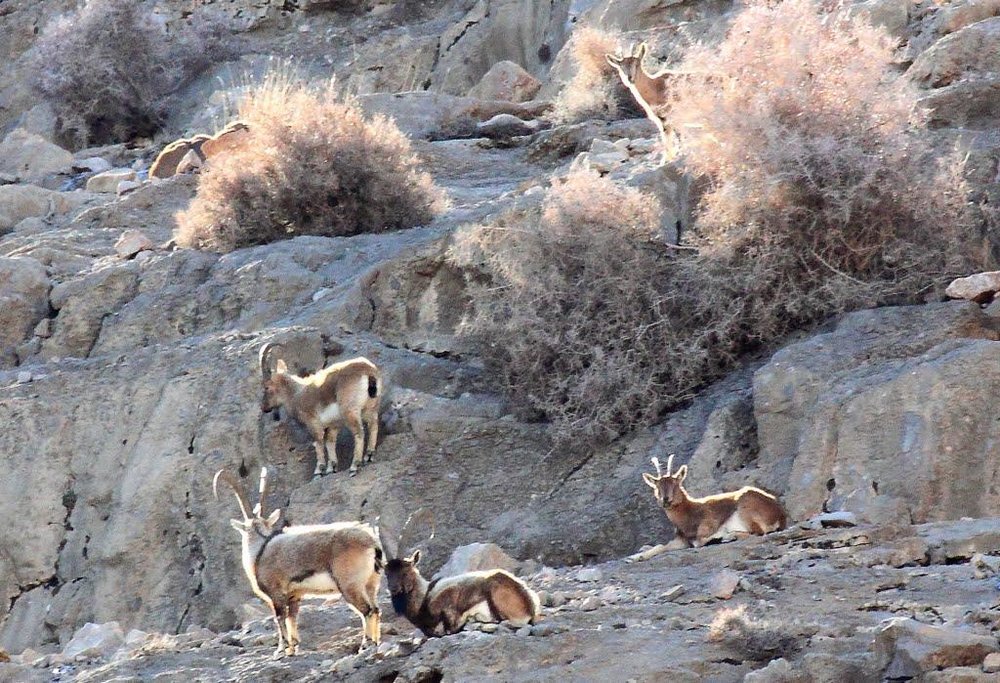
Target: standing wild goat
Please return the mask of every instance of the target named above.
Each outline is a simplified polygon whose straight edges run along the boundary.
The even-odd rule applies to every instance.
[[[363,523],[339,523],[319,525],[279,525],[280,509],[265,517],[264,505],[267,491],[267,469],[262,467],[260,478],[260,499],[252,511],[241,482],[230,471],[218,470],[213,481],[213,490],[218,500],[218,481],[224,481],[234,490],[244,520],[229,520],[242,537],[242,563],[254,593],[271,607],[278,633],[278,645],[275,656],[296,654],[299,643],[297,618],[301,600],[305,597],[340,593],[347,604],[362,618],[363,633],[360,649],[364,648],[368,637],[378,646],[380,639],[380,612],[376,599],[384,563],[382,547],[373,529]]]
[[[643,65],[643,60],[649,48],[644,41],[628,57],[606,54],[605,58],[608,64],[614,68],[622,82],[658,130],[663,146],[663,163],[676,153],[677,147],[676,134],[672,132],[668,135],[660,112],[669,102],[668,85],[668,76],[677,75],[675,71],[663,70],[655,74],[648,73]]]
[[[676,529],[676,537],[680,547],[699,547],[713,540],[729,540],[746,537],[751,534],[761,535],[786,528],[786,516],[783,508],[775,496],[755,487],[744,487],[736,491],[699,498],[691,498],[682,485],[687,473],[687,465],[681,466],[675,473],[671,474],[673,455],[668,458],[666,474],[662,474],[658,458],[651,458],[658,474],[643,473],[643,479],[653,490],[657,500]]]
[[[539,597],[523,581],[501,569],[471,572],[429,581],[422,576],[417,566],[420,559],[420,551],[416,550],[407,558],[390,558],[386,565],[386,576],[393,606],[397,614],[403,615],[428,637],[458,633],[470,619],[484,623],[509,622],[513,625],[522,626],[535,623],[540,615]]]
[[[337,463],[335,445],[339,427],[345,424],[354,437],[354,447],[350,473],[355,476],[364,450],[370,463],[378,438],[378,416],[382,390],[381,371],[370,361],[361,357],[339,362],[306,377],[301,377],[290,373],[284,360],[280,358],[271,370],[270,356],[280,345],[267,342],[260,350],[259,359],[264,386],[261,408],[265,414],[283,405],[289,414],[304,424],[312,435],[317,457],[314,476],[335,472]],[[364,441],[367,429],[367,449]]]

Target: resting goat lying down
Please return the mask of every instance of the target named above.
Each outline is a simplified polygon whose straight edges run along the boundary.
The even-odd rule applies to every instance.
[[[540,616],[539,596],[522,581],[501,569],[471,572],[429,581],[422,576],[417,566],[420,560],[420,551],[416,550],[409,557],[389,558],[386,564],[386,575],[393,606],[397,614],[403,615],[428,637],[458,633],[469,620],[485,623],[509,622],[517,626],[534,624]]]
[[[785,511],[775,496],[755,487],[744,487],[736,491],[699,498],[691,497],[682,485],[687,475],[687,464],[671,474],[673,455],[668,458],[666,474],[662,473],[658,459],[651,458],[658,475],[643,473],[643,479],[653,490],[656,497],[676,531],[675,540],[666,546],[659,546],[631,558],[647,559],[669,549],[701,546],[715,540],[723,541],[746,537],[752,534],[760,535],[784,529],[787,523]]]

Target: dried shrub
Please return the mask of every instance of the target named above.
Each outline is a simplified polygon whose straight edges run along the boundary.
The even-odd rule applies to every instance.
[[[982,253],[965,199],[960,163],[953,157],[937,163],[915,110],[915,93],[893,76],[891,42],[865,23],[825,19],[808,0],[789,0],[777,6],[753,5],[740,16],[718,52],[696,47],[686,68],[708,70],[714,83],[679,86],[672,116],[683,137],[688,165],[708,180],[695,229],[697,252],[674,252],[652,240],[660,216],[654,200],[588,172],[576,171],[548,192],[541,209],[488,227],[470,228],[459,236],[451,258],[487,281],[473,290],[476,315],[463,329],[478,338],[485,359],[509,391],[516,404],[551,421],[553,436],[561,447],[594,447],[636,427],[648,425],[734,365],[742,355],[835,313],[887,303],[918,302],[936,284],[968,269],[973,250]]]
[[[667,264],[649,243],[658,228],[659,209],[655,199],[615,184],[591,171],[575,171],[549,190],[543,207],[495,226],[469,228],[459,233],[450,257],[459,265],[486,273],[489,283],[472,289],[479,316],[467,322],[464,331],[481,339],[485,357],[523,408],[540,412],[555,422],[556,437],[566,442],[602,441],[655,417],[656,376],[647,371],[662,349],[665,334],[660,287]]]
[[[356,102],[341,97],[332,84],[313,87],[278,72],[247,93],[238,106],[239,118],[249,126],[250,136],[235,152],[214,158],[200,179],[196,196],[188,210],[178,214],[177,242],[181,245],[223,252],[302,235],[340,236],[387,231],[427,223],[446,203],[428,173],[418,170],[418,161],[409,140],[389,118],[380,115],[366,120]]]
[[[835,311],[910,299],[934,280],[962,270],[969,256],[970,220],[959,156],[936,157],[914,86],[893,69],[894,43],[882,29],[842,14],[825,14],[812,0],[791,0],[777,4],[754,2],[736,18],[728,36],[716,50],[698,45],[687,53],[681,71],[710,74],[708,80],[684,79],[676,84],[667,124],[681,134],[681,145],[690,171],[710,178],[711,188],[701,200],[698,227],[709,249],[740,262],[748,256],[774,261],[804,300],[794,313],[795,323],[812,320]],[[764,330],[765,337],[779,330]]]
[[[605,55],[617,53],[620,42],[620,34],[593,27],[585,26],[577,29],[570,38],[568,48],[576,69],[573,76],[562,88],[555,99],[552,117],[555,122],[562,124],[591,120],[616,120],[626,113],[637,116],[643,115],[629,92],[621,83],[613,68],[606,62]]]
[[[709,628],[706,638],[708,642],[719,643],[745,660],[767,661],[781,657],[789,658],[801,649],[808,637],[808,633],[804,633],[800,627],[753,616],[747,613],[745,605],[734,608],[725,608],[717,612]],[[815,631],[815,627],[807,630]]]
[[[53,108],[61,123],[60,142],[71,147],[127,141],[138,136],[150,136],[158,130],[169,108],[169,95],[214,61],[230,54],[225,27],[214,19],[206,17],[196,29],[186,25],[169,34],[155,16],[151,5],[137,0],[90,0],[75,12],[56,18],[45,27],[33,50],[34,78],[33,87]]]

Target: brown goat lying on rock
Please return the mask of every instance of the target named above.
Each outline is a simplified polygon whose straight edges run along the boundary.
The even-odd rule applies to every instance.
[[[666,550],[687,547],[698,547],[715,540],[725,541],[755,535],[760,535],[784,529],[787,523],[785,511],[776,497],[760,489],[748,486],[735,491],[699,498],[691,497],[682,485],[688,470],[686,464],[671,474],[673,455],[668,458],[666,474],[662,473],[658,459],[652,459],[658,474],[643,473],[643,479],[653,490],[656,497],[676,531],[675,540],[666,546],[659,546],[630,558],[637,560],[648,559]]]

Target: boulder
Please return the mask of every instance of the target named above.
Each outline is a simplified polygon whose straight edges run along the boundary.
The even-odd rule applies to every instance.
[[[711,578],[709,589],[710,594],[719,599],[726,600],[730,599],[738,589],[741,577],[737,572],[730,570],[723,570]]]
[[[846,316],[833,331],[784,348],[754,374],[754,411],[758,425],[760,484],[781,494],[792,519],[807,519],[825,510],[854,512],[860,520],[883,522],[917,522],[1000,515],[1000,494],[994,485],[1000,473],[993,445],[1000,440],[1000,425],[989,408],[1000,391],[1000,349],[994,324],[976,307],[966,303],[945,303],[926,306],[866,311]]]
[[[965,2],[957,3],[941,7],[934,16],[934,29],[937,34],[942,35],[953,33],[971,24],[1000,15],[1000,0],[969,0]]]
[[[884,28],[890,35],[896,38],[903,38],[907,31],[909,19],[909,2],[905,0],[867,0],[849,6],[848,10],[850,16],[864,17],[868,22],[875,26]]]
[[[503,60],[493,65],[473,88],[468,93],[469,97],[487,100],[504,100],[514,102],[523,102],[531,100],[541,87],[541,82],[516,63],[508,60]]]
[[[964,299],[983,304],[990,303],[1000,290],[1000,270],[999,271],[985,272],[953,280],[948,286],[945,292],[948,297],[959,299]]]
[[[65,213],[78,207],[91,197],[87,194],[79,192],[58,192],[31,185],[0,185],[0,236],[28,217],[45,217],[55,214]]]
[[[478,0],[462,18],[444,30],[439,42],[438,60],[430,79],[431,89],[452,94],[465,94],[497,63],[505,60],[514,62],[533,74],[543,73],[564,43],[570,0],[540,3],[529,0]]]
[[[467,572],[494,569],[502,569],[513,572],[517,569],[519,562],[505,553],[501,547],[493,543],[473,543],[455,548],[448,560],[437,572],[435,576],[442,577],[452,576]]]
[[[1000,651],[997,639],[992,636],[982,635],[963,629],[925,624],[909,618],[893,618],[884,622],[876,636],[874,647],[876,659],[885,665],[884,676],[889,679],[915,678],[931,671],[953,667],[980,666],[988,654]]]
[[[12,348],[24,341],[31,335],[34,329],[48,315],[50,282],[44,266],[35,259],[23,257],[0,257],[0,368]]]
[[[0,173],[12,174],[27,182],[39,181],[46,176],[70,170],[73,164],[73,157],[71,153],[37,135],[18,128],[8,134],[0,144]]]
[[[812,680],[809,676],[793,667],[789,661],[783,658],[771,660],[765,667],[747,673],[743,679],[743,683],[808,683]]]
[[[67,643],[62,652],[63,657],[71,661],[77,658],[84,658],[88,659],[106,657],[112,654],[125,643],[125,636],[117,621],[99,624],[88,623],[75,632],[71,640]]]
[[[123,232],[121,236],[116,242],[114,246],[116,252],[120,257],[125,259],[133,257],[141,251],[153,249],[154,245],[151,239],[139,230],[130,229]]]
[[[971,24],[939,40],[917,57],[906,73],[908,78],[924,87],[937,88],[950,85],[973,76],[1000,72],[1000,16]]]
[[[538,129],[540,123],[536,120],[526,121],[511,114],[501,113],[483,122],[477,124],[476,129],[480,136],[496,139],[505,139],[518,136],[530,135]]]
[[[949,126],[991,130],[1000,114],[1000,76],[984,76],[978,78],[957,82],[947,86],[933,89],[918,99],[918,106],[930,110],[930,123],[939,126]]]
[[[136,172],[130,168],[117,168],[96,174],[88,179],[86,186],[87,192],[104,193],[116,193],[119,185],[123,181],[133,181],[136,177]]]

